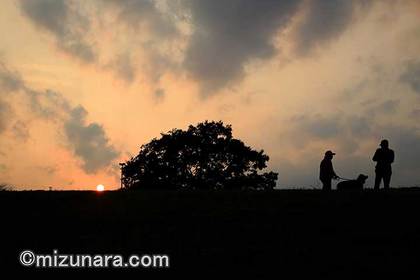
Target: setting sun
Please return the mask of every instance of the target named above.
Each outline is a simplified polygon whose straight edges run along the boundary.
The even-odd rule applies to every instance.
[[[101,192],[105,190],[105,189],[104,185],[100,184],[96,186],[96,191]]]

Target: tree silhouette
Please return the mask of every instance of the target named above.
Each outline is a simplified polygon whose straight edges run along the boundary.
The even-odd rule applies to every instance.
[[[190,125],[187,130],[174,129],[165,134],[161,134],[161,139],[154,139],[147,144],[141,146],[139,154],[128,161],[120,164],[121,170],[121,182],[123,188],[132,189],[204,189],[208,190],[215,189],[271,189],[275,186],[278,174],[273,172],[258,172],[264,169],[269,158],[263,151],[256,151],[247,146],[242,141],[232,137],[232,129],[230,125],[224,125],[223,122],[206,121],[195,126]]]

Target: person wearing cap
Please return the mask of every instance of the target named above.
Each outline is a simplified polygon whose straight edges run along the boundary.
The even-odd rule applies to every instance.
[[[336,154],[329,150],[325,152],[325,154],[324,158],[321,162],[320,167],[320,174],[319,178],[323,184],[322,189],[327,191],[331,190],[331,180],[333,179],[337,179],[339,178],[336,174],[333,168],[332,162],[333,156]]]
[[[384,189],[389,189],[392,172],[391,164],[394,162],[395,155],[393,150],[389,148],[389,141],[385,139],[381,141],[380,146],[376,151],[374,155],[372,160],[377,163],[375,169],[375,182],[374,189],[377,190],[379,189],[382,179],[384,184]]]

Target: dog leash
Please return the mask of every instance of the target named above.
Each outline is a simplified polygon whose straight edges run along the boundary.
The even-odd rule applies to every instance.
[[[351,179],[340,177],[338,175],[338,179],[344,180],[347,181],[353,180],[355,179]]]

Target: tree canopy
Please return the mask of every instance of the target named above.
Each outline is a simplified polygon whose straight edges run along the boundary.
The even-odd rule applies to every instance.
[[[271,189],[275,187],[278,174],[274,172],[262,172],[269,158],[263,150],[257,151],[247,146],[240,140],[232,137],[232,129],[230,125],[224,125],[223,122],[206,121],[195,126],[190,125],[187,130],[174,129],[166,133],[162,133],[159,139],[154,139],[148,143],[141,146],[139,154],[121,165],[121,182],[123,187],[129,189],[203,189],[207,190],[218,189]]]

